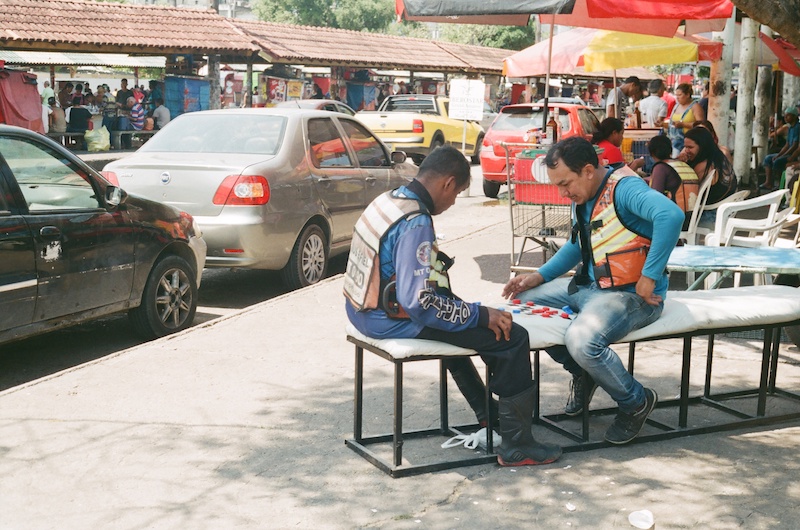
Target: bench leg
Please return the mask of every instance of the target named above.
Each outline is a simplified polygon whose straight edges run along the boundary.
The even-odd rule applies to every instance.
[[[679,407],[679,428],[686,428],[688,421],[689,393],[690,363],[691,365],[691,336],[684,337],[683,344],[683,352],[680,390]]]
[[[768,387],[768,391],[771,393],[775,393],[776,389],[776,381],[781,333],[782,331],[782,327],[777,327],[773,338],[772,349]]]
[[[493,426],[495,420],[491,405],[492,393],[489,388],[490,384],[491,372],[489,365],[485,363],[485,378],[486,382],[485,403],[487,414],[487,428],[486,430],[487,438],[486,442],[487,446],[486,454],[490,454],[494,453],[493,436]]]
[[[394,412],[393,453],[394,466],[402,465],[402,453],[403,437],[402,426],[403,420],[402,416],[403,398],[403,362],[394,362]]]
[[[363,373],[364,351],[361,346],[355,345],[355,369],[354,392],[354,440],[360,444],[363,440]]]
[[[540,350],[534,350],[533,372],[534,380],[536,387],[534,398],[533,421],[536,423],[540,422],[540,417],[541,413],[540,406],[540,394],[541,388],[539,383],[540,379]]]
[[[714,334],[708,336],[707,356],[706,367],[706,371],[704,387],[704,397],[709,399],[711,395],[712,371],[713,360],[714,338]]]
[[[759,386],[758,392],[757,411],[757,416],[764,417],[766,410],[766,401],[767,389],[770,371],[772,348],[773,341],[777,342],[778,338],[775,337],[775,327],[767,327],[764,331],[764,340],[762,350],[762,363]]]
[[[444,359],[439,359],[439,366],[440,390],[440,427],[442,434],[447,434],[449,431],[449,414],[447,389],[448,383],[447,378],[448,374]]]

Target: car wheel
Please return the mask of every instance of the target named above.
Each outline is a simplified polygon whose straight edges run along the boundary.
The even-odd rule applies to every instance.
[[[286,285],[292,289],[297,289],[317,283],[325,277],[328,264],[328,253],[326,237],[319,226],[312,224],[305,228],[296,242],[291,255],[289,261],[282,271],[283,278]]]
[[[480,165],[480,154],[484,137],[482,135],[477,138],[477,143],[474,154],[471,157],[471,161],[473,165]]]
[[[158,338],[182,330],[191,325],[197,308],[197,289],[194,271],[183,258],[176,256],[168,256],[155,264],[148,277],[142,296],[141,304],[129,312],[131,322],[138,333],[147,338]]]
[[[498,196],[501,185],[500,183],[484,179],[483,182],[483,187],[484,195],[489,198],[497,198]]]
[[[432,141],[430,148],[429,153],[434,151],[436,149],[444,145],[444,141],[438,138]]]

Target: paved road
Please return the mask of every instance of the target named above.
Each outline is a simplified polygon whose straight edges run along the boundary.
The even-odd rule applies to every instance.
[[[125,314],[120,314],[18,342],[0,346],[0,391],[118,352],[144,342],[130,328]],[[205,269],[199,296],[199,304],[194,324],[196,326],[288,292],[278,273],[270,271],[219,269]],[[473,166],[473,195],[467,199],[460,199],[452,212],[465,212],[461,215],[447,217],[442,224],[441,236],[446,239],[478,229],[486,220],[483,205],[498,206],[497,202],[488,200],[481,196],[480,166]],[[331,260],[328,273],[331,277],[343,273],[345,265],[345,256],[339,256]],[[503,218],[503,208],[494,208],[496,217],[498,211]],[[478,213],[466,213],[473,210]]]

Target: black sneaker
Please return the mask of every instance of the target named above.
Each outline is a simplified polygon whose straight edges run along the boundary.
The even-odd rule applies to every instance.
[[[613,444],[624,444],[630,442],[639,434],[643,427],[649,414],[653,411],[657,403],[658,399],[656,392],[648,388],[644,388],[646,399],[644,406],[638,411],[632,414],[626,413],[620,411],[612,424],[605,433],[605,440]]]
[[[587,403],[590,403],[598,386],[591,376],[585,372],[580,376],[574,376],[570,383],[570,391],[567,403],[565,407],[565,414],[568,416],[577,416],[583,412],[584,393],[588,391],[588,396]]]

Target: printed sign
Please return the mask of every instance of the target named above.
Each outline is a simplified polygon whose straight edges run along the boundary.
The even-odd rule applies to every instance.
[[[480,121],[483,117],[483,108],[485,88],[485,84],[480,80],[468,79],[453,79],[450,83],[450,91],[449,114],[450,118],[476,121]]]

